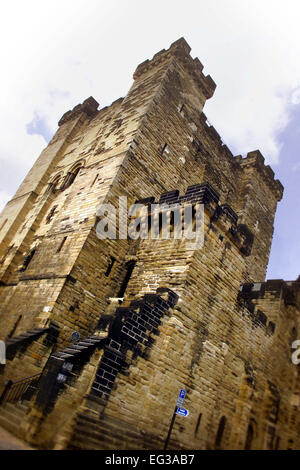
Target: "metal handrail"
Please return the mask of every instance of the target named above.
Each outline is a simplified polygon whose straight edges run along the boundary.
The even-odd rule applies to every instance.
[[[0,397],[0,404],[8,402],[14,403],[20,401],[27,391],[31,388],[34,390],[39,379],[42,373],[38,373],[31,376],[25,377],[27,378],[20,379],[14,382],[10,380],[6,383],[5,387]]]

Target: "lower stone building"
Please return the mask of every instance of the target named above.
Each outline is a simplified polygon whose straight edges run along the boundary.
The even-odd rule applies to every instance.
[[[58,130],[0,216],[0,339],[5,342],[6,362],[0,366],[0,424],[36,447],[48,449],[163,449],[180,388],[186,391],[184,407],[190,411],[188,417],[177,416],[168,445],[169,449],[300,449],[300,385],[296,346],[299,333],[300,281],[265,280],[273,233],[274,214],[284,190],[258,149],[245,157],[233,155],[203,114],[204,103],[213,95],[216,86],[210,76],[204,76],[201,61],[190,56],[190,48],[184,39],[180,39],[139,66],[134,75],[134,83],[126,96],[101,109],[92,97],[65,114],[59,122]],[[186,207],[192,207],[190,225],[201,243],[192,243],[182,228]],[[99,228],[104,219],[98,207],[109,207],[108,222],[114,236],[103,235]],[[127,208],[138,202],[146,211],[143,217]],[[163,237],[163,217],[168,219],[170,238]],[[127,236],[127,221],[134,227],[136,237]],[[126,195],[126,209],[121,207]]]

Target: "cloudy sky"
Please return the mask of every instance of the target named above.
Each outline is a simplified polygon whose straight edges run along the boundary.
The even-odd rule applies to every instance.
[[[1,136],[0,141],[0,210],[12,196],[37,157],[57,128],[57,123],[62,114],[91,95],[103,106],[126,94],[132,82],[132,74],[137,65],[183,35],[192,48],[192,57],[198,56],[204,67],[204,72],[211,75],[218,86],[214,96],[207,104],[205,112],[233,153],[245,155],[249,151],[259,148],[285,187],[284,199],[278,207],[272,252],[267,278],[295,279],[300,273],[300,256],[299,252],[300,222],[299,216],[300,196],[300,5],[299,0],[170,0],[53,0],[49,1],[31,0],[12,0],[2,4],[1,13],[2,19],[0,33],[1,84],[0,105]]]

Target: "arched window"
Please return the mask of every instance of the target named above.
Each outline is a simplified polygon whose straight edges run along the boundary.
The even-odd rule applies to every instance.
[[[222,416],[220,420],[218,429],[216,437],[215,446],[217,448],[219,448],[221,445],[221,443],[225,427],[226,423],[226,417],[224,416]]]
[[[61,178],[61,175],[56,175],[53,180],[50,182],[46,191],[46,193],[50,193],[48,192],[55,193],[58,189]]]
[[[78,164],[80,165],[76,165],[73,169],[68,172],[65,178],[63,185],[61,189],[64,190],[68,188],[68,187],[72,185],[79,172],[82,167],[82,164]]]

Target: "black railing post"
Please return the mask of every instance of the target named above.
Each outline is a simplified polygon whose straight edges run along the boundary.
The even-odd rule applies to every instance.
[[[168,433],[164,446],[164,450],[167,450],[167,448],[172,431],[175,420],[177,414],[178,406],[176,405],[174,410],[170,425]]]

